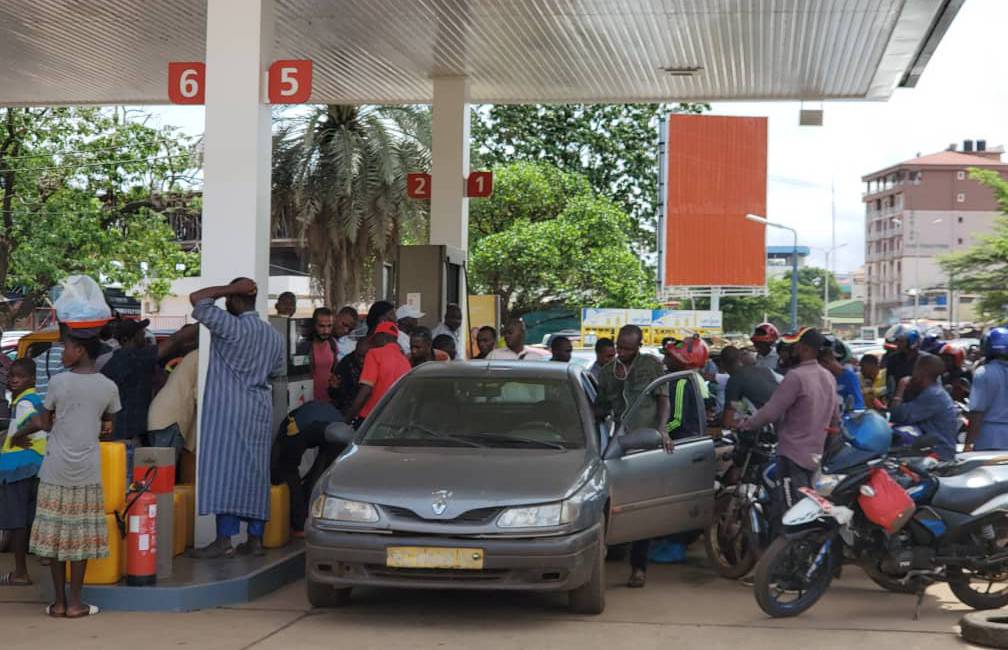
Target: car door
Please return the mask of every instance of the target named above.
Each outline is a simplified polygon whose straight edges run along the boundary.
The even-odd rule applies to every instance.
[[[622,423],[634,421],[633,413],[645,399],[655,399],[655,392],[666,386],[672,397],[685,390],[694,391],[690,413],[684,415],[697,424],[684,437],[676,439],[674,453],[668,454],[662,449],[632,451],[606,461],[610,490],[610,517],[607,540],[610,545],[706,528],[712,515],[715,478],[715,456],[713,440],[706,434],[706,418],[699,377],[695,372],[689,371],[664,376],[654,381],[623,417]],[[612,435],[617,436],[627,432],[622,424],[614,426]]]

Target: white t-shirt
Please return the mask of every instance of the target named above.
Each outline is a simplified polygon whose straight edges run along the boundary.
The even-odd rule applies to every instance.
[[[337,362],[354,352],[356,348],[357,341],[348,335],[337,339]]]
[[[546,359],[546,355],[534,349],[526,347],[519,353],[515,352],[508,347],[492,350],[486,358],[490,360],[517,360],[542,361]]]
[[[398,335],[398,343],[402,350],[405,355],[409,356],[411,353],[411,339],[410,335],[404,332],[400,331]]]

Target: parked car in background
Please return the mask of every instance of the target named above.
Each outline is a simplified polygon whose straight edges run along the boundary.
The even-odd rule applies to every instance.
[[[356,433],[343,424],[331,425],[326,436],[350,444],[316,484],[306,530],[307,596],[314,607],[345,605],[356,586],[566,591],[573,612],[600,614],[605,604],[605,557],[607,545],[705,528],[712,514],[715,477],[714,445],[701,426],[704,414],[696,409],[697,435],[678,440],[672,455],[660,449],[661,433],[645,426],[628,432],[623,425],[596,422],[594,411],[595,387],[578,364],[511,362],[423,364],[398,382]],[[664,385],[683,383],[698,394],[693,403],[703,405],[695,373],[676,373],[653,381],[642,400]],[[623,422],[633,422],[640,400],[629,409]]]

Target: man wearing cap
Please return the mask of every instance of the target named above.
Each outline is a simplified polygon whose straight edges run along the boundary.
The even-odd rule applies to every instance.
[[[781,339],[788,343],[793,343],[798,363],[790,369],[768,402],[754,414],[740,423],[740,430],[755,430],[774,422],[778,439],[778,472],[780,488],[774,499],[775,513],[772,519],[776,526],[784,512],[800,498],[799,488],[810,486],[812,477],[824,448],[829,428],[836,422],[838,401],[836,381],[833,375],[818,363],[819,352],[825,339],[816,329],[804,328],[791,340],[788,336]]]
[[[344,415],[347,423],[357,423],[367,417],[381,399],[395,383],[411,369],[409,358],[403,354],[398,343],[400,332],[394,323],[380,322],[369,339],[371,346],[365,358],[359,381],[359,387],[353,402]]]
[[[119,346],[101,369],[102,374],[115,382],[119,390],[122,407],[114,421],[111,438],[115,440],[136,441],[138,437],[147,433],[148,413],[153,395],[152,387],[154,376],[160,361],[183,355],[195,347],[199,328],[195,325],[185,326],[169,338],[154,345],[148,345],[144,336],[150,320],[137,321],[124,319],[116,322],[113,335]]]
[[[426,315],[416,307],[409,304],[401,305],[395,312],[398,329],[398,343],[404,355],[410,356],[411,351],[411,336],[413,332],[419,325],[419,319]]]

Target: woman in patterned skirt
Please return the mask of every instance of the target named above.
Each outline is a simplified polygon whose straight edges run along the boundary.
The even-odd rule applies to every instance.
[[[101,465],[99,441],[103,421],[109,421],[121,408],[116,384],[95,370],[94,361],[101,346],[96,332],[64,330],[63,363],[67,371],[51,377],[39,424],[42,429],[49,431],[45,458],[40,471],[36,515],[31,534],[30,549],[37,556],[51,559],[51,571],[54,588],[54,602],[47,606],[46,613],[54,617],[80,618],[97,614],[98,608],[80,601],[87,560],[108,557],[108,543],[101,478]],[[68,594],[65,587],[66,562],[70,562],[70,588]]]

